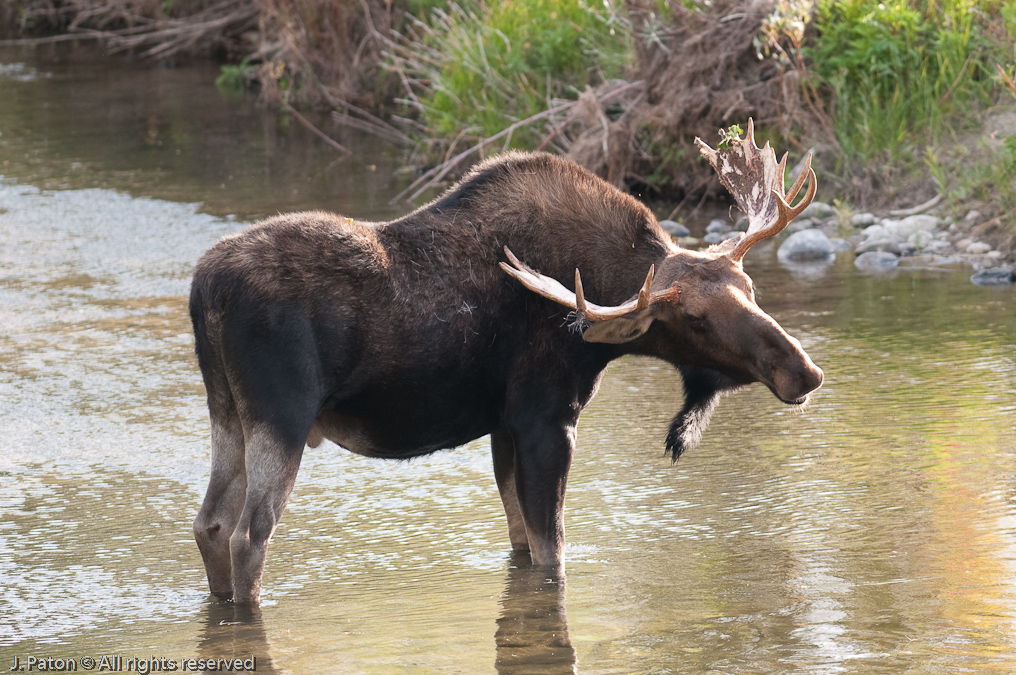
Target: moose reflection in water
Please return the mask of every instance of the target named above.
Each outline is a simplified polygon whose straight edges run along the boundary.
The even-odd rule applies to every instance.
[[[528,555],[514,551],[510,556],[504,589],[500,598],[500,614],[496,621],[495,641],[496,649],[495,669],[499,675],[569,675],[576,672],[576,653],[570,639],[567,617],[565,580],[549,577],[546,570],[532,565]],[[224,655],[252,655],[256,658],[257,672],[278,673],[283,672],[276,666],[260,606],[213,601],[206,604],[205,624],[198,640],[198,658],[215,658]],[[351,617],[351,622],[355,624],[357,617]]]
[[[575,672],[576,654],[569,635],[565,598],[566,584],[565,579],[549,577],[544,569],[534,566],[524,553],[512,552],[506,587],[501,599],[501,612],[495,637],[497,651],[496,668],[499,675],[524,675],[530,673],[539,673],[545,675],[563,675]]]
[[[211,419],[212,469],[206,495],[193,527],[212,593],[240,604],[258,604],[268,544],[291,494],[305,445],[316,447],[325,438],[364,456],[404,459],[454,447],[490,434],[495,473],[513,549],[530,553],[533,564],[555,577],[564,572],[564,501],[579,414],[593,397],[608,362],[628,354],[652,355],[673,364],[683,375],[687,400],[672,424],[666,443],[674,458],[698,440],[722,392],[761,381],[783,402],[802,405],[824,376],[797,342],[755,303],[753,283],[741,267],[750,246],[781,231],[815,196],[816,179],[809,165],[788,194],[784,194],[785,159],[777,163],[771,147],[757,148],[750,123],[746,139],[730,139],[726,149],[701,148],[750,220],[744,237],[699,253],[678,248],[644,205],[573,163],[551,155],[512,153],[482,163],[439,199],[398,220],[386,223],[362,223],[321,212],[277,216],[220,241],[197,263],[189,306]],[[796,208],[787,205],[808,179],[810,189]],[[558,282],[574,278],[573,288]]]

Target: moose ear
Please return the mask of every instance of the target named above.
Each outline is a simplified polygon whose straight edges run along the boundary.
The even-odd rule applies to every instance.
[[[582,337],[585,342],[619,344],[629,342],[643,335],[648,329],[654,318],[650,311],[642,311],[595,323],[584,332]]]

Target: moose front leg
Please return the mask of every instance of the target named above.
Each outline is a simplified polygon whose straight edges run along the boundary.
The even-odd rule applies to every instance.
[[[506,515],[510,540],[513,551],[526,552],[530,550],[527,532],[518,497],[516,486],[515,459],[515,451],[514,442],[510,434],[505,431],[498,431],[491,434],[491,445],[495,477]]]
[[[512,431],[515,453],[515,489],[526,531],[533,564],[560,573],[564,573],[564,548],[565,544],[564,509],[566,485],[576,438],[574,421],[564,422],[542,420],[517,427]]]

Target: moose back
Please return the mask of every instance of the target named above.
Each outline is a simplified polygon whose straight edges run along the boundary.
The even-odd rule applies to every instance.
[[[684,380],[687,401],[672,423],[666,445],[675,458],[698,440],[722,392],[761,381],[782,401],[799,405],[822,383],[822,374],[795,340],[755,304],[752,280],[743,272],[737,242],[702,252],[679,249],[644,205],[569,161],[545,154],[512,153],[483,162],[435,201],[398,220],[381,223],[360,222],[323,212],[280,215],[220,241],[200,259],[193,281],[190,308],[211,421],[211,477],[194,529],[212,593],[242,604],[258,603],[267,546],[290,496],[304,449],[328,439],[355,453],[380,458],[408,458],[459,445],[490,433],[495,478],[503,501],[511,544],[552,573],[563,572],[563,505],[579,415],[594,394],[607,363],[625,354],[654,355],[674,365]],[[781,165],[775,216],[740,241],[784,227],[794,215],[784,203]]]

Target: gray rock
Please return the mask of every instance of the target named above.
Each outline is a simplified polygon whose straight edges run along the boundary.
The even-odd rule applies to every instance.
[[[923,250],[935,240],[934,234],[931,232],[923,230],[917,230],[908,236],[907,242],[915,247],[916,250]]]
[[[958,251],[965,252],[966,248],[971,244],[974,243],[974,240],[970,238],[962,238],[956,242],[955,246]]]
[[[880,252],[889,252],[897,255],[901,253],[902,238],[897,235],[891,235],[878,239],[867,239],[856,247],[855,253],[859,255],[865,253],[873,251]]]
[[[879,271],[891,269],[897,267],[899,263],[898,257],[892,253],[881,251],[871,251],[860,254],[855,260],[854,265],[860,269],[870,271]]]
[[[969,254],[986,254],[991,250],[991,246],[987,243],[974,241],[965,248],[965,252]]]
[[[919,231],[931,232],[935,231],[941,221],[937,217],[925,214],[919,214],[910,216],[896,222],[896,233],[905,238]]]
[[[710,245],[714,245],[719,243],[723,240],[723,236],[719,233],[715,232],[711,232],[706,234],[702,241]]]
[[[801,218],[825,219],[836,215],[836,209],[831,205],[821,202],[813,201],[801,214]]]
[[[674,237],[686,237],[691,235],[690,231],[687,227],[680,223],[672,220],[667,219],[659,222],[660,226],[669,234]]]
[[[864,229],[863,233],[866,238],[870,240],[883,239],[888,237],[890,233],[882,224],[872,224]]]
[[[721,235],[722,240],[734,239],[738,239],[743,236],[744,233],[737,231],[731,231]]]
[[[940,255],[952,252],[952,246],[948,241],[936,239],[926,245],[923,249],[924,252],[932,254]]]
[[[816,229],[810,229],[797,232],[788,237],[779,248],[777,254],[778,259],[783,262],[792,261],[810,261],[828,259],[832,258],[835,253],[834,246],[824,233]]]
[[[796,232],[812,228],[815,224],[813,220],[809,218],[797,218],[787,226],[786,231],[790,233]]]
[[[872,225],[878,221],[877,217],[870,213],[860,213],[851,215],[850,224],[855,227],[864,227]]]
[[[981,214],[978,210],[974,209],[965,214],[964,221],[967,225],[972,225],[977,222],[981,221]]]
[[[830,238],[829,240],[833,248],[835,254],[844,251],[850,250],[852,248],[852,244],[848,241],[842,238]]]
[[[722,234],[731,231],[732,227],[729,223],[718,219],[713,219],[706,228],[706,233],[717,233]]]
[[[1011,267],[998,267],[980,270],[971,276],[971,281],[975,284],[983,286],[1010,285],[1016,281],[1016,275]]]

